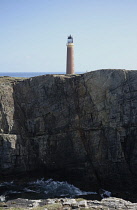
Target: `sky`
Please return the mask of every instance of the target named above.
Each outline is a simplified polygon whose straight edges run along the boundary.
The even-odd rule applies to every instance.
[[[86,72],[99,69],[132,69],[137,70],[137,0],[0,0],[0,72],[66,72],[66,50],[67,37],[71,34],[74,40],[75,66],[75,72]]]

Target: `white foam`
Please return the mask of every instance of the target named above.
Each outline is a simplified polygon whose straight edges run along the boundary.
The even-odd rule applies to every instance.
[[[10,186],[14,184],[14,182],[12,181],[10,182],[6,182],[0,183],[0,187],[3,186]]]
[[[10,190],[6,192],[6,195],[11,194],[15,194],[22,193],[20,191]]]
[[[28,188],[24,188],[23,191],[26,192],[32,192],[36,193],[37,191],[32,190]]]
[[[28,184],[33,185],[37,185],[37,187],[43,188],[45,194],[47,195],[56,197],[61,196],[75,197],[76,196],[83,195],[98,194],[95,192],[89,192],[83,191],[73,185],[66,182],[54,181],[53,179],[49,179],[45,181],[43,180],[45,179],[40,179],[42,180],[38,180],[34,182],[31,182]]]
[[[6,200],[5,196],[3,195],[0,196],[0,201],[3,202]]]

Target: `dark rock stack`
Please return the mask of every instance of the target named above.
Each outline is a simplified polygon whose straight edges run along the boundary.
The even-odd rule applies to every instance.
[[[80,75],[46,75],[22,80],[2,77],[0,79],[0,140],[0,175],[24,172],[43,169],[47,173],[52,171],[70,179],[82,181],[83,185],[90,189],[100,188],[115,189],[132,189],[136,186],[137,176],[137,71],[119,70],[100,70]]]

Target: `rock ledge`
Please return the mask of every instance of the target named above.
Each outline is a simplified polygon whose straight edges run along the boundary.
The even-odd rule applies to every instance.
[[[87,209],[91,210],[95,209],[100,210],[111,210],[118,209],[116,210],[132,209],[136,210],[137,208],[137,203],[132,203],[128,201],[126,201],[122,199],[113,197],[109,197],[109,198],[102,199],[101,201],[93,200],[85,200],[80,198],[78,199],[72,199],[64,198],[56,199],[36,200],[31,200],[18,198],[18,199],[8,201],[4,203],[5,202],[1,202],[0,205],[0,210],[2,206],[4,210],[5,209],[12,209],[12,208],[16,209],[20,208],[24,209],[45,210],[70,210],[75,209],[80,210]]]

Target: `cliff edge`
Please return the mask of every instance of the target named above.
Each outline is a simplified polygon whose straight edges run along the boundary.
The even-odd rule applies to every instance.
[[[5,77],[0,77],[0,175],[16,173],[44,169],[47,171],[59,171],[73,177],[83,181],[85,185],[91,188],[123,189],[132,188],[137,186],[137,108],[137,70],[130,71],[126,70],[99,70],[79,75],[46,75],[25,79]]]

